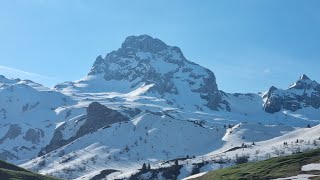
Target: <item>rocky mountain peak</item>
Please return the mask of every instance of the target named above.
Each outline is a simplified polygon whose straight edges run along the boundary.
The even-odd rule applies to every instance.
[[[300,80],[310,80],[310,78],[306,75],[304,74],[300,76]]]
[[[263,98],[270,98],[270,97],[272,94],[273,93],[277,90],[279,89],[274,86],[271,86],[267,92],[263,95]]]
[[[279,89],[274,86],[272,86],[269,88],[269,92],[270,90],[271,92],[276,90]]]
[[[1,75],[0,74],[0,79],[5,79],[5,76]]]
[[[86,79],[78,82],[56,86],[61,90],[68,87],[74,88],[81,87],[85,87],[87,91],[94,89],[95,92],[111,92],[128,93],[144,86],[150,88],[144,91],[144,95],[148,95],[166,100],[168,104],[181,108],[185,106],[198,109],[204,105],[213,110],[224,109],[227,103],[220,106],[223,101],[220,92],[216,83],[216,79],[214,73],[210,70],[188,60],[184,56],[180,48],[174,46],[170,46],[158,39],[145,34],[138,36],[131,36],[127,37],[118,50],[110,52],[104,57],[99,55]],[[187,103],[185,99],[179,98],[187,96],[191,99],[193,104]],[[82,91],[79,88],[75,91]],[[90,80],[95,79],[95,82]]]
[[[320,108],[320,86],[317,82],[312,80],[307,76],[304,73],[299,79],[286,90],[278,89],[272,86],[269,90],[263,97],[265,100],[264,109],[266,112],[273,113],[281,111],[283,109],[292,111],[296,111],[305,107],[312,107],[317,109]]]
[[[297,89],[310,90],[320,88],[319,86],[320,86],[317,82],[310,79],[307,75],[304,74],[300,76],[299,80],[298,80],[288,88],[291,89]]]
[[[173,46],[169,46],[162,41],[156,38],[154,38],[148,35],[141,35],[139,36],[130,36],[126,38],[122,45],[118,50],[108,53],[105,57],[101,56],[101,55],[97,57],[95,62],[89,74],[90,75],[94,75],[98,74],[105,73],[110,70],[112,71],[117,70],[123,71],[130,67],[131,70],[133,67],[144,71],[147,69],[149,70],[157,66],[156,70],[161,68],[166,69],[171,69],[167,67],[159,67],[159,65],[170,64],[178,65],[180,67],[187,61],[179,47]]]
[[[125,41],[122,44],[122,49],[127,51],[130,50],[139,50],[143,52],[147,52],[156,53],[164,50],[168,48],[169,46],[167,45],[162,41],[156,38],[154,38],[148,35],[142,35],[138,36],[131,36],[127,37]]]
[[[9,79],[2,75],[0,75],[0,84],[11,84],[16,83],[20,81],[20,79]]]

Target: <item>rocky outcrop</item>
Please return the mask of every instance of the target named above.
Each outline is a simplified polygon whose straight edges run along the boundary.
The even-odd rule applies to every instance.
[[[5,150],[0,150],[0,160],[2,160],[6,161],[15,159],[16,160],[19,158],[13,154],[9,151]]]
[[[45,147],[39,154],[39,156],[55,150],[89,133],[92,133],[100,129],[111,125],[112,124],[122,122],[130,120],[120,113],[105,106],[97,102],[92,102],[87,109],[87,115],[81,116],[77,118],[70,120],[74,122],[67,122],[58,127],[55,131],[53,137],[48,146]],[[73,124],[80,124],[78,128],[73,126],[71,133],[68,128],[68,123],[72,123],[77,122]],[[70,133],[75,135],[70,137],[65,137],[65,134],[70,134]],[[83,123],[79,122],[83,121]]]
[[[126,121],[128,121],[128,118],[127,118],[117,111],[111,109],[97,102],[93,102],[88,106],[87,111],[87,115],[85,123],[83,124],[77,133],[77,136],[81,136],[88,133],[97,131],[99,129],[110,125],[116,123]]]
[[[40,138],[43,138],[44,136],[44,131],[40,129],[29,129],[26,133],[24,137],[22,138],[25,139],[27,141],[29,141],[33,143],[34,144],[38,144],[40,142]]]
[[[8,131],[7,132],[0,140],[0,144],[3,144],[5,140],[10,139],[14,139],[21,135],[22,134],[21,127],[17,124],[11,124],[13,125],[8,125],[10,126]]]
[[[315,81],[310,80],[307,75],[302,75],[298,81],[292,85],[286,90],[282,90],[272,86],[269,90],[263,97],[265,99],[264,110],[269,113],[274,113],[279,111],[284,110],[296,111],[305,107],[312,107],[318,109],[320,106],[320,85]]]

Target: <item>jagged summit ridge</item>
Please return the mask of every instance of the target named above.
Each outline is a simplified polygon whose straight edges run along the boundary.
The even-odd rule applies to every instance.
[[[299,80],[297,80],[294,84],[289,87],[289,89],[298,89],[313,90],[311,89],[315,90],[320,89],[320,84],[315,81],[311,80],[307,75],[303,74],[304,75],[301,75]]]
[[[61,84],[55,87],[59,90],[68,89],[76,87],[78,91],[85,91],[90,92],[90,86],[94,86],[93,81],[87,79],[95,79],[100,78],[99,83],[99,87],[104,87],[97,92],[113,92],[128,93],[144,86],[151,87],[144,94],[163,99],[171,106],[173,106],[184,109],[186,106],[200,110],[204,106],[214,110],[223,109],[227,104],[225,101],[222,105],[223,100],[217,85],[215,76],[212,71],[190,61],[185,58],[180,48],[174,46],[170,46],[158,39],[147,35],[131,36],[127,37],[122,45],[118,50],[110,52],[104,57],[98,56],[88,75],[90,78],[74,83]],[[85,88],[77,88],[78,87],[87,87]],[[97,91],[96,87],[93,91]],[[189,99],[181,98],[188,97]]]
[[[0,75],[0,84],[11,84],[16,83],[20,81],[20,79],[9,79],[2,75]]]
[[[187,61],[179,47],[173,46],[168,46],[162,41],[156,38],[154,38],[148,35],[141,35],[139,36],[130,36],[126,38],[121,47],[117,50],[107,54],[104,59],[101,55],[97,57],[95,62],[89,74],[89,75],[93,75],[102,73],[109,68],[111,63],[115,63],[120,66],[118,68],[126,66],[127,64],[137,62],[136,67],[145,68],[140,65],[150,63],[150,59],[153,59],[159,61],[162,59],[167,63],[172,64],[180,66],[179,67],[185,63],[184,61]],[[163,70],[169,67],[158,67],[157,70]],[[156,65],[161,65],[159,64],[153,64]],[[112,67],[115,69],[116,67]]]
[[[282,109],[285,110],[296,111],[305,107],[312,107],[317,109],[320,108],[320,84],[315,81],[311,80],[307,75],[303,74],[299,79],[286,90],[278,89],[276,87],[272,86],[267,93],[263,97],[265,100],[264,109],[266,112],[273,113],[281,111]]]
[[[310,78],[306,75],[304,74],[300,76],[300,80],[310,80]]]
[[[140,50],[144,52],[149,52],[156,53],[164,50],[169,47],[162,41],[160,39],[154,38],[148,35],[141,35],[139,36],[131,36],[127,37],[125,41],[122,43],[122,47],[120,47],[124,50],[129,50],[127,49],[134,50]]]

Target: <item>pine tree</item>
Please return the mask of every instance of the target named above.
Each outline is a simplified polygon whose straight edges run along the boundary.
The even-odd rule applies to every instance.
[[[151,170],[151,166],[149,162],[148,165],[147,169],[150,170]]]
[[[147,167],[145,163],[144,162],[141,170],[143,172],[145,172],[147,169]]]

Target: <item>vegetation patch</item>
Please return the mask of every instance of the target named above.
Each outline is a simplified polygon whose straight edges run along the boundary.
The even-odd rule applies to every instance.
[[[194,178],[200,180],[210,180],[217,179],[221,180],[240,179],[270,179],[283,178],[287,177],[296,176],[300,174],[305,174],[320,175],[320,171],[316,171],[304,172],[301,171],[302,166],[313,163],[320,163],[320,149],[311,151],[282,157],[271,158],[267,160],[251,163],[247,163],[238,165],[228,168],[214,171],[207,174],[201,177]],[[314,179],[319,179],[319,177],[314,177]]]
[[[0,175],[1,179],[12,180],[57,180],[56,178],[50,177],[45,176],[37,174],[19,167],[3,161],[0,161]]]

